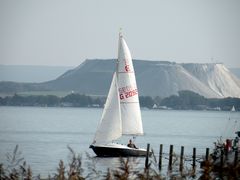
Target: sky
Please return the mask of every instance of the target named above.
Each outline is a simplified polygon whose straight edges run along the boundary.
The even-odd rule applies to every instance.
[[[240,67],[240,0],[122,0],[120,1],[114,0],[5,0],[0,0],[0,64],[13,65],[39,65],[62,66],[77,66],[82,63],[85,59],[102,58],[117,58],[118,35],[120,27],[134,59],[151,60],[159,60],[170,61],[180,63],[223,63],[228,67]]]

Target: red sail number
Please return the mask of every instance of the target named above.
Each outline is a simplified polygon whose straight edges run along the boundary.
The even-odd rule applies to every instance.
[[[123,94],[124,93],[120,94],[120,99],[122,100],[123,99],[132,97],[138,94],[138,93],[137,89],[133,90],[128,92],[126,92]]]
[[[125,69],[127,73],[128,71],[129,73],[130,69],[129,65],[125,65]]]

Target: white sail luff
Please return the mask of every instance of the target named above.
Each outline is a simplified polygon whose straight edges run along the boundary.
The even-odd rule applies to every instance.
[[[122,126],[120,109],[120,105],[118,89],[116,73],[114,73],[112,81],[108,95],[105,105],[100,122],[95,135],[94,142],[95,143],[97,144],[102,143],[107,143],[117,139],[122,136]]]

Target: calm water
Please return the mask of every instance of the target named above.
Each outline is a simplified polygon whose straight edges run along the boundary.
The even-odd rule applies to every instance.
[[[88,148],[93,138],[99,119],[101,116],[102,109],[86,108],[52,108],[30,107],[0,107],[0,162],[6,162],[6,153],[13,151],[14,147],[18,144],[23,156],[27,162],[32,168],[35,174],[47,175],[55,172],[61,158],[66,162],[68,161],[69,151],[67,147],[68,145],[77,153],[85,154],[85,152],[89,153],[91,156],[95,156],[91,149]],[[205,154],[205,147],[213,148],[213,142],[217,140],[220,136],[234,136],[234,129],[240,129],[239,124],[235,122],[240,121],[240,112],[234,112],[200,111],[148,110],[142,110],[142,116],[145,135],[137,138],[135,142],[137,146],[146,147],[147,143],[150,143],[155,152],[159,152],[159,144],[164,144],[164,153],[168,153],[168,148],[170,144],[174,145],[175,152],[178,153],[181,146],[185,146],[185,154],[190,155],[193,147],[197,147],[197,155]],[[114,164],[117,159],[111,158],[96,158],[97,166],[107,168],[109,164]],[[121,143],[127,143],[129,137],[125,137],[120,140]]]

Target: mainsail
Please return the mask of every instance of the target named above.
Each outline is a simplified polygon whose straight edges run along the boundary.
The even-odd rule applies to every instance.
[[[110,142],[119,138],[122,134],[131,135],[143,135],[143,130],[139,102],[138,93],[134,70],[132,62],[132,58],[128,47],[126,43],[121,34],[119,37],[118,56],[116,72],[114,73],[111,85],[109,92],[100,122],[93,142],[97,144]]]
[[[122,123],[122,134],[131,135],[142,135],[143,131],[141,115],[139,103],[138,91],[135,76],[134,68],[133,66],[131,54],[127,45],[121,34],[120,34],[119,38],[118,57],[117,75],[118,81],[119,92],[120,100],[121,113]]]

